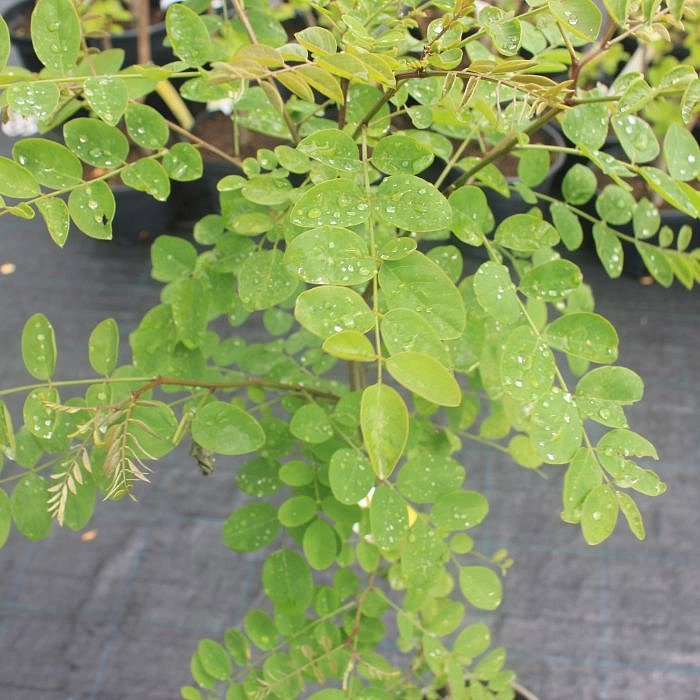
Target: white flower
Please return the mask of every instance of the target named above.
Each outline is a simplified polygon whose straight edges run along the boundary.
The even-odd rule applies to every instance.
[[[8,107],[6,111],[5,116],[0,126],[4,134],[11,137],[24,136],[31,136],[38,133],[38,121],[35,117],[29,116],[24,116],[14,111]]]

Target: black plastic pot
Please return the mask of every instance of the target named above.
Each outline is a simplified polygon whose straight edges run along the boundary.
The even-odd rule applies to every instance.
[[[116,212],[112,226],[113,236],[112,240],[117,243],[127,245],[146,243],[161,234],[171,231],[175,210],[175,200],[173,196],[165,201],[158,201],[146,193],[132,189],[123,185],[113,185],[112,190],[116,200]]]
[[[33,72],[37,72],[42,69],[43,65],[35,53],[28,30],[28,19],[35,4],[34,0],[23,0],[20,2],[12,5],[3,12],[3,17],[9,28],[11,43],[17,52],[24,67]]]
[[[23,65],[32,72],[39,72],[43,67],[34,50],[29,33],[28,19],[35,5],[35,0],[24,0],[12,5],[2,14],[8,26],[12,44],[17,51]],[[152,58],[153,63],[163,65],[176,59],[171,49],[164,45],[166,34],[165,23],[151,25],[149,30]],[[123,66],[138,64],[137,40],[138,32],[134,29],[130,29],[121,33],[109,35],[109,43],[112,48],[118,48],[124,50],[125,57]],[[87,44],[92,47],[102,48],[104,44],[102,40],[97,38],[87,38]]]
[[[164,22],[149,26],[149,33],[152,64],[164,65],[176,59],[170,47],[163,45],[167,35]],[[124,67],[138,64],[138,33],[136,29],[131,29],[117,34],[111,34],[109,38],[109,45],[113,48],[122,49],[124,53]],[[87,38],[87,44],[92,47],[99,48],[104,48],[104,42],[98,38]]]

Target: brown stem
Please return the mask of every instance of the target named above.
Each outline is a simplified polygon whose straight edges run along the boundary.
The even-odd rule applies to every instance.
[[[383,105],[387,103],[396,92],[396,88],[391,88],[383,94],[366,114],[362,120],[357,126],[352,135],[353,139],[357,138],[364,127],[368,125],[372,118],[376,115]]]
[[[338,400],[338,395],[332,393],[298,384],[294,384],[254,378],[234,381],[206,382],[194,379],[157,376],[132,393],[132,399],[137,400],[145,393],[160,386],[171,386],[194,387],[205,389],[211,392],[255,386],[265,389],[274,389],[299,393],[304,393],[319,398]]]
[[[149,0],[136,0],[134,6],[136,10],[137,28],[137,56],[139,65],[151,64],[151,49],[149,32],[150,24],[150,5]]]
[[[234,156],[230,155],[197,136],[190,131],[167,119],[166,122],[171,131],[180,135],[202,148],[235,165],[240,168],[242,167],[242,161]]]

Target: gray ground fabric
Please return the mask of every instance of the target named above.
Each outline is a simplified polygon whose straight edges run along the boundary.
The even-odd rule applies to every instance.
[[[700,384],[700,295],[679,288],[644,287],[632,279],[608,280],[593,260],[585,260],[585,271],[597,294],[598,310],[612,319],[621,335],[621,362],[640,373],[648,382],[645,402],[629,411],[633,427],[652,439],[663,458],[657,467],[670,489],[658,499],[639,497],[649,533],[645,543],[637,543],[622,524],[610,542],[596,548],[586,547],[577,529],[559,522],[561,472],[550,467],[548,482],[478,446],[469,446],[461,453],[473,488],[482,489],[491,502],[491,514],[477,535],[485,552],[507,546],[516,561],[507,578],[505,604],[490,620],[496,642],[507,646],[520,679],[544,700],[694,700],[700,697],[700,478],[697,388]],[[180,685],[189,682],[189,657],[201,636],[217,637],[261,600],[258,581],[262,555],[233,555],[220,540],[221,523],[239,499],[234,486],[234,460],[219,459],[215,476],[204,478],[182,449],[155,467],[151,485],[138,489],[138,502],[100,503],[90,527],[98,532],[92,541],[82,541],[80,534],[55,527],[47,542],[29,543],[15,533],[0,554],[0,700],[176,700]],[[73,233],[64,251],[55,247],[39,224],[3,217],[0,223],[0,263],[14,263],[15,273],[0,276],[0,387],[27,381],[20,357],[20,334],[28,316],[42,310],[53,322],[58,338],[60,378],[86,376],[88,332],[99,320],[112,315],[121,324],[124,360],[127,356],[126,337],[145,309],[157,302],[160,286],[149,278],[148,249],[97,242]]]

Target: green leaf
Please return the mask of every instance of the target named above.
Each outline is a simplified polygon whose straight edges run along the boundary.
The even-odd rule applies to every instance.
[[[56,361],[56,346],[54,330],[48,319],[42,313],[37,313],[28,319],[23,329],[21,345],[24,364],[30,374],[37,379],[44,381],[49,380],[55,371]]]
[[[531,418],[532,422],[531,437],[538,455],[545,461],[552,464],[565,463],[571,459],[580,446],[583,432],[581,419],[576,406],[570,394],[562,392],[558,387],[554,387],[546,394],[539,399],[532,412]]]
[[[315,468],[305,462],[298,460],[293,460],[282,465],[279,471],[279,477],[282,482],[290,486],[296,487],[309,485],[314,482],[315,474]]]
[[[543,149],[526,149],[518,152],[519,159],[518,162],[518,177],[521,182],[530,187],[536,187],[542,183],[547,177],[550,167],[550,157],[549,152]]]
[[[508,442],[508,450],[511,457],[517,464],[525,468],[534,469],[542,465],[542,460],[535,447],[532,439],[525,435],[517,434]]]
[[[77,227],[84,233],[93,238],[104,240],[109,240],[112,236],[112,223],[116,209],[115,199],[112,191],[105,181],[96,181],[86,184],[71,191],[68,200],[68,210]]]
[[[302,406],[293,414],[289,427],[291,433],[300,440],[312,444],[318,444],[328,441],[334,434],[333,429],[323,408],[317,404],[310,403]]]
[[[74,531],[82,530],[89,522],[94,512],[95,502],[97,487],[92,479],[88,480],[86,478],[82,484],[76,484],[76,492],[68,497],[66,504],[63,522],[63,525]]]
[[[42,540],[49,534],[52,524],[52,519],[48,510],[47,503],[49,498],[48,483],[44,478],[36,474],[30,473],[21,478],[16,484],[10,498],[12,516],[18,531],[28,539],[34,541]]]
[[[340,226],[353,226],[364,223],[369,218],[369,208],[365,195],[356,185],[344,179],[336,179],[316,184],[304,192],[291,210],[290,219],[293,224],[308,228],[314,228],[321,225]]]
[[[190,66],[201,66],[211,59],[212,52],[212,44],[209,31],[205,23],[196,12],[182,4],[171,4],[167,10],[165,20],[167,34],[176,55]]]
[[[566,297],[582,284],[583,276],[578,266],[570,261],[562,259],[556,259],[545,262],[530,269],[523,277],[520,284],[520,289],[523,293],[532,298],[550,302]]]
[[[37,0],[31,16],[31,37],[33,46],[37,56],[45,66],[56,71],[61,75],[65,75],[68,69],[74,65],[81,53],[81,34],[80,21],[75,4],[70,0]]]
[[[285,145],[275,146],[274,152],[280,166],[293,173],[298,174],[306,173],[312,168],[308,156],[295,149]]]
[[[485,195],[481,188],[472,185],[459,188],[450,195],[448,200],[452,210],[452,220],[450,229],[458,239],[471,245],[478,246],[483,243],[483,236],[491,231],[496,223]]]
[[[247,552],[259,550],[270,544],[276,537],[279,531],[279,524],[276,507],[269,503],[249,503],[235,511],[225,521],[222,532],[222,538],[226,546],[236,552]]]
[[[566,202],[575,205],[585,204],[595,194],[597,187],[597,179],[592,169],[580,163],[575,163],[566,173],[562,182],[562,193]]]
[[[346,505],[354,505],[367,496],[370,490],[375,484],[375,475],[369,461],[361,452],[348,448],[342,448],[332,455],[329,466],[329,483],[334,496],[342,503]]]
[[[376,263],[370,255],[367,243],[360,235],[348,229],[334,226],[323,226],[302,232],[288,244],[283,260],[288,270],[310,284],[328,284],[354,286],[366,282],[376,274]]]
[[[645,539],[645,529],[642,516],[636,503],[629,494],[616,490],[615,495],[619,506],[633,535],[640,541]]]
[[[11,459],[14,459],[16,447],[15,440],[15,435],[12,423],[11,415],[4,401],[0,400],[0,455],[4,455]]]
[[[379,485],[373,495],[370,506],[370,526],[375,543],[381,550],[390,550],[395,548],[402,542],[408,531],[408,513],[406,501],[393,489],[384,485]]]
[[[429,354],[412,351],[405,351],[393,355],[386,360],[386,368],[397,382],[419,396],[438,405],[451,406],[458,406],[461,400],[461,390],[451,371]]]
[[[326,521],[319,519],[315,519],[305,531],[302,542],[302,546],[305,557],[311,567],[317,570],[324,570],[329,568],[335,560],[337,554],[338,544],[338,539],[332,527]]]
[[[574,35],[590,42],[596,41],[600,32],[602,21],[602,15],[600,10],[593,0],[548,0],[550,10],[555,17]]]
[[[202,157],[198,150],[190,144],[186,143],[176,143],[171,147],[169,151],[164,157],[162,163],[168,175],[172,180],[181,181],[189,181],[196,180],[202,177],[203,171],[203,164]]]
[[[0,548],[2,548],[8,539],[11,527],[12,518],[11,513],[11,503],[6,491],[4,489],[0,489]]]
[[[452,220],[452,210],[448,201],[435,186],[413,175],[390,175],[381,182],[374,195],[373,206],[379,217],[389,224],[405,230],[420,232],[434,231],[449,228]]]
[[[576,396],[591,399],[600,399],[623,404],[629,404],[642,400],[644,387],[643,380],[633,371],[627,368],[619,366],[599,367],[592,370],[580,379],[576,388]]]
[[[434,524],[439,528],[452,531],[469,529],[478,525],[484,520],[489,510],[489,504],[485,497],[478,492],[465,490],[457,490],[441,495],[436,499],[431,515]]]
[[[249,643],[243,632],[236,628],[232,627],[227,629],[224,635],[224,643],[227,650],[232,657],[235,663],[243,667],[250,659],[251,654]]]
[[[288,272],[284,262],[284,254],[279,249],[257,250],[245,259],[238,273],[238,293],[245,309],[249,311],[268,309],[288,299],[297,287],[297,283]]]
[[[281,524],[288,528],[294,528],[303,525],[311,520],[316,516],[317,506],[315,499],[307,495],[298,495],[290,498],[279,506],[278,514],[278,518]]]
[[[70,227],[70,217],[67,205],[62,199],[56,198],[41,200],[36,202],[36,207],[44,219],[48,231],[53,241],[62,248],[65,243]]]
[[[613,326],[604,318],[598,314],[587,312],[576,312],[567,314],[556,319],[546,327],[544,335],[546,342],[552,347],[568,354],[601,364],[612,363],[617,359],[618,349],[618,336]]]
[[[556,367],[553,355],[545,343],[535,335],[529,326],[519,326],[507,337],[501,356],[501,373],[503,388],[506,394],[519,401],[528,402],[534,401],[551,389],[553,382]]]
[[[259,682],[264,683],[274,690],[274,695],[281,700],[295,700],[301,692],[303,682],[296,664],[292,659],[289,654],[277,652],[272,654],[265,659],[262,669],[262,678]]]
[[[472,659],[481,654],[488,648],[491,642],[490,631],[487,625],[483,623],[474,623],[461,630],[454,643],[453,650],[455,655],[464,663],[471,663]]]
[[[515,214],[505,219],[497,228],[495,234],[495,242],[507,248],[522,252],[534,252],[542,248],[554,246],[559,242],[559,234],[549,223],[538,217],[528,214]]]
[[[403,452],[408,438],[408,411],[400,395],[392,388],[383,384],[376,384],[365,388],[362,395],[360,417],[363,440],[375,474],[381,479],[386,479],[391,474]]]
[[[59,104],[61,95],[58,86],[54,83],[49,82],[45,83],[21,82],[8,86],[6,94],[8,104],[12,111],[23,116],[32,117],[40,122],[47,121],[56,110]]]
[[[165,146],[169,138],[170,133],[164,117],[152,107],[138,103],[132,103],[127,108],[124,117],[125,124],[130,138],[138,145],[151,150],[156,150]]]
[[[650,125],[639,117],[635,115],[625,114],[612,117],[611,122],[613,129],[630,161],[634,163],[643,163],[652,161],[659,155],[660,149],[658,141]]]
[[[598,103],[582,104],[566,110],[562,124],[563,131],[567,138],[577,145],[582,145],[593,151],[603,148],[608,132],[608,122],[609,116],[608,107],[603,101]],[[585,97],[597,97],[602,96],[598,89],[585,92]]]
[[[167,200],[170,194],[170,181],[164,167],[157,161],[151,158],[143,158],[128,165],[121,173],[121,178],[124,184],[138,191],[146,192],[155,199],[159,201],[163,201]]]
[[[688,184],[677,182],[667,174],[657,168],[650,166],[643,166],[641,169],[641,175],[651,189],[674,207],[688,214],[695,219],[700,215],[700,206],[696,206],[695,200],[690,197],[687,190]]]
[[[297,151],[312,159],[322,163],[335,170],[351,173],[359,170],[360,164],[358,148],[354,140],[345,132],[335,129],[322,129],[304,138],[297,146]]]
[[[182,278],[173,283],[170,288],[171,295],[170,300],[174,325],[177,339],[188,348],[192,349],[200,347],[203,343],[208,321],[208,307],[205,288],[202,282],[196,278]]]
[[[381,318],[381,338],[387,349],[391,355],[406,351],[413,351],[429,355],[446,367],[450,366],[451,358],[433,326],[425,317],[416,311],[405,308],[398,308],[386,312]]]
[[[56,410],[46,404],[58,404],[60,400],[58,390],[47,386],[31,391],[26,397],[23,408],[23,416],[27,428],[38,438],[49,439],[53,436],[58,418]]]
[[[294,34],[298,43],[312,53],[321,54],[334,54],[337,49],[336,40],[331,32],[321,27],[316,26],[306,28]]]
[[[475,607],[485,610],[494,610],[501,604],[503,593],[501,580],[495,572],[483,566],[466,566],[460,568],[459,575],[460,588],[466,600]]]
[[[276,644],[279,634],[276,625],[270,616],[265,611],[255,609],[250,611],[245,615],[243,624],[246,633],[252,642],[260,649],[264,651],[273,648]]]
[[[442,538],[437,535],[434,529],[427,526],[422,520],[418,520],[411,528],[401,551],[401,572],[408,588],[426,589],[435,584],[436,579],[443,570],[442,567],[450,555]]]
[[[262,576],[262,581],[265,592],[277,609],[284,612],[301,612],[312,602],[314,589],[311,571],[302,557],[295,552],[287,549],[282,549],[271,554],[267,559],[263,567]]]
[[[583,241],[583,230],[580,222],[578,216],[571,211],[567,206],[560,202],[553,202],[550,207],[550,211],[553,222],[560,236],[562,241],[569,251],[578,249]]]
[[[593,235],[597,253],[608,275],[612,278],[616,278],[621,275],[623,267],[624,255],[622,246],[616,234],[606,226],[598,223],[593,225]]]
[[[377,359],[376,350],[368,338],[362,333],[351,330],[345,330],[334,334],[325,339],[322,347],[325,352],[335,357],[349,361],[362,362],[372,362]]]
[[[663,152],[669,173],[672,177],[682,181],[690,181],[700,176],[700,147],[692,134],[677,123],[672,123],[666,132],[663,143]]]
[[[614,225],[622,225],[627,223],[631,220],[636,203],[634,197],[631,193],[616,185],[611,184],[606,186],[598,196],[596,200],[596,210],[603,220]]]
[[[418,313],[431,324],[441,339],[455,339],[461,336],[466,324],[466,317],[462,297],[459,291],[440,267],[420,252],[414,251],[401,259],[387,261],[382,264],[379,274],[379,283],[389,309],[410,309]]]
[[[144,459],[158,459],[172,450],[174,446],[172,441],[177,425],[177,420],[170,406],[162,402],[152,401],[144,405],[137,405],[132,411],[133,426],[129,431],[133,439],[136,454]]]
[[[238,471],[236,475],[236,483],[240,490],[256,498],[261,498],[275,493],[282,485],[281,481],[278,474],[279,470],[279,465],[275,460],[265,457],[259,457],[245,463]]]
[[[465,468],[452,458],[437,454],[427,449],[421,449],[410,457],[401,467],[396,484],[405,498],[417,503],[432,503],[440,496],[459,488],[463,483],[465,476]]]
[[[506,323],[512,323],[520,319],[522,313],[519,299],[507,267],[493,261],[487,261],[481,265],[474,276],[474,290],[479,305],[490,315],[497,319]]]
[[[672,266],[667,255],[656,247],[642,242],[636,242],[635,245],[649,273],[653,276],[655,280],[665,287],[669,287],[673,283],[674,274]]]
[[[433,153],[427,145],[409,136],[399,133],[383,137],[375,146],[372,153],[372,163],[378,170],[389,175],[416,175],[430,166],[434,159]]]
[[[233,671],[231,661],[223,646],[213,640],[207,638],[200,640],[197,649],[197,656],[205,672],[214,678],[221,680],[227,680]]]
[[[519,20],[515,19],[495,21],[485,25],[486,32],[492,39],[497,50],[502,54],[506,56],[513,56],[518,52],[521,42],[521,24]]]
[[[199,660],[198,654],[195,653],[191,658],[190,669],[193,678],[197,684],[204,688],[211,690],[215,689],[217,680],[205,672]]]
[[[581,527],[584,538],[589,545],[597,545],[604,541],[612,534],[617,521],[619,506],[613,489],[607,484],[602,484],[592,489],[585,498],[582,508],[581,519]]]
[[[345,330],[352,330],[362,333],[369,331],[374,326],[374,315],[366,303],[358,293],[348,288],[335,286],[315,287],[302,293],[298,296],[295,306],[295,316],[297,320],[305,329],[318,336],[325,338]]]
[[[0,156],[0,195],[15,198],[28,198],[36,196],[40,194],[39,184],[32,173],[28,169],[11,159]]]
[[[642,198],[635,206],[633,216],[633,225],[635,237],[641,240],[649,239],[656,234],[661,224],[661,218],[658,208],[651,201],[646,198]]]
[[[94,76],[87,79],[84,85],[84,95],[90,107],[100,119],[114,126],[119,122],[127,109],[129,97],[128,90],[123,79],[112,76]]]
[[[197,256],[197,252],[194,246],[184,239],[167,235],[157,237],[151,248],[152,278],[162,282],[170,282],[189,275],[194,272]]]
[[[565,473],[562,494],[563,511],[560,516],[564,522],[575,524],[579,523],[581,518],[583,502],[590,491],[602,483],[602,474],[593,452],[585,448],[580,448],[573,457]]]
[[[15,143],[13,147],[13,157],[33,175],[40,184],[53,189],[63,189],[77,184],[82,181],[82,165],[76,156],[63,145],[46,139],[36,138],[27,138]]]
[[[242,410],[230,404],[219,401],[213,401],[205,406],[196,413],[192,421],[192,435],[194,440],[204,448],[220,454],[236,455],[252,452],[262,447],[265,441],[265,435],[261,426],[254,418]]]
[[[7,64],[11,49],[10,34],[7,24],[4,18],[0,17],[0,69],[4,68]]]
[[[82,160],[91,165],[104,168],[116,168],[126,162],[129,146],[126,136],[117,128],[94,118],[79,117],[65,123],[63,127],[63,133],[66,146]]]

